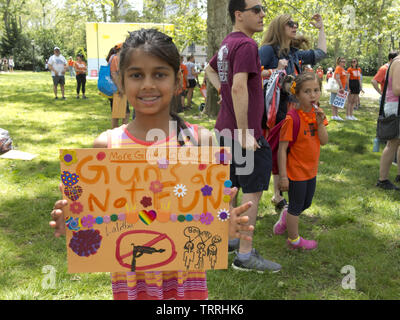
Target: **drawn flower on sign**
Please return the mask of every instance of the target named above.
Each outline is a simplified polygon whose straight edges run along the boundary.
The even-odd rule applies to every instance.
[[[145,208],[151,206],[152,204],[152,199],[153,198],[144,196],[140,202]]]
[[[207,164],[199,164],[198,168],[199,170],[203,170],[207,168]]]
[[[186,186],[182,184],[179,184],[174,187],[174,192],[175,196],[179,197],[183,197],[185,196],[187,192],[187,188]]]
[[[226,165],[228,165],[232,159],[232,155],[224,149],[221,149],[221,151],[215,153],[215,157],[216,163]]]
[[[229,211],[225,209],[222,209],[218,211],[218,215],[217,216],[220,221],[225,221],[229,219],[230,215]]]
[[[99,152],[96,156],[97,160],[101,161],[104,160],[104,159],[106,156],[105,152]]]
[[[201,187],[201,191],[203,195],[204,196],[211,196],[211,195],[213,188],[207,185],[205,185],[202,189]]]
[[[75,202],[71,203],[70,207],[70,211],[75,214],[78,214],[82,212],[83,210],[83,205],[79,202]]]
[[[156,180],[157,181],[152,181],[150,185],[150,190],[154,193],[158,193],[162,191],[163,189],[163,185],[160,181]]]
[[[76,232],[74,232],[73,236],[70,241],[69,246],[73,252],[82,257],[88,257],[91,255],[96,254],[101,245],[102,237],[99,230],[95,230],[91,229],[92,230],[83,230]]]
[[[88,228],[92,228],[95,223],[96,222],[94,217],[92,215],[88,215],[82,218],[81,219],[81,223],[83,227]]]
[[[60,156],[60,159],[64,164],[68,166],[72,164],[77,162],[76,152],[72,150],[63,150]]]
[[[209,212],[205,212],[207,213],[202,213],[200,216],[200,220],[202,224],[206,224],[207,225],[211,224],[214,219],[213,215]]]
[[[68,228],[69,229],[75,231],[79,231],[80,228],[79,223],[79,218],[66,217],[66,225]]]

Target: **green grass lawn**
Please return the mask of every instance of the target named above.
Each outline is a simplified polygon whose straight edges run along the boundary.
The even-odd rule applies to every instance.
[[[300,232],[304,237],[318,240],[318,249],[312,252],[295,252],[287,250],[285,236],[272,236],[272,228],[278,217],[270,202],[272,191],[265,192],[261,201],[255,235],[255,246],[262,255],[281,264],[284,268],[277,274],[240,273],[231,269],[208,272],[209,299],[397,299],[400,295],[400,193],[393,191],[384,192],[374,187],[378,176],[380,153],[372,153],[378,109],[376,101],[361,97],[362,108],[354,114],[361,120],[357,122],[331,122],[328,127],[330,143],[322,148],[317,188],[312,207],[300,217]],[[0,160],[0,299],[112,299],[109,274],[67,274],[65,238],[56,239],[48,225],[50,211],[55,201],[61,197],[58,190],[59,178],[58,149],[63,148],[91,147],[94,137],[111,126],[109,102],[97,94],[96,81],[88,81],[88,100],[76,100],[75,95],[75,79],[67,78],[66,93],[67,101],[53,100],[51,76],[47,73],[17,72],[13,74],[0,74],[0,127],[9,130],[17,149],[39,155],[31,161]],[[186,120],[212,129],[215,120],[200,114],[195,108],[183,116]],[[341,273],[342,268],[349,265],[355,268],[356,289],[342,289],[342,279],[347,275]],[[45,266],[51,266],[56,273],[56,280],[53,289],[42,285],[46,279]],[[328,97],[325,93],[321,102],[327,114],[331,114],[327,104]],[[198,105],[204,100],[196,89],[194,102]],[[396,174],[397,167],[392,166],[391,177]],[[234,257],[229,257],[230,264]]]

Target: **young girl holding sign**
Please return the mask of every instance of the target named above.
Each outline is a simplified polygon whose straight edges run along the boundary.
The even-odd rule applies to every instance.
[[[156,143],[161,146],[181,146],[188,143],[187,139],[183,142],[182,135],[177,132],[169,136],[170,121],[175,121],[179,129],[191,136],[192,144],[196,144],[196,136],[201,141],[210,140],[211,134],[205,129],[200,130],[197,126],[186,123],[176,115],[170,112],[170,104],[179,84],[180,57],[178,51],[171,38],[154,29],[144,29],[130,33],[123,46],[120,56],[120,75],[121,87],[126,95],[130,104],[135,106],[136,116],[129,124],[102,133],[94,142],[94,148],[113,148],[146,147]],[[149,272],[122,272],[112,273],[112,286],[114,299],[207,299],[208,295],[206,279],[206,273],[202,271],[176,271],[162,272],[153,271]],[[249,237],[243,235],[238,231],[248,231],[253,230],[253,226],[248,226],[248,216],[239,216],[251,206],[250,202],[236,208],[232,208],[230,217],[229,236],[249,240]],[[51,214],[52,218],[50,226],[56,229],[55,236],[65,235],[65,224],[63,216],[63,209],[67,206],[67,201],[61,200],[56,202]],[[162,130],[168,138],[163,141],[146,141],[147,133],[153,129]],[[237,189],[233,189],[231,196],[236,195]]]
[[[287,116],[280,132],[280,140],[278,154],[278,162],[280,179],[279,184],[281,191],[288,191],[289,197],[289,205],[287,209],[283,210],[278,221],[274,226],[273,230],[274,234],[283,234],[287,229],[288,233],[288,245],[290,249],[302,249],[311,250],[317,248],[317,242],[313,240],[307,240],[300,237],[298,231],[299,215],[311,205],[315,190],[320,150],[320,145],[325,145],[328,141],[328,136],[326,128],[327,122],[326,117],[322,109],[317,107],[320,98],[322,82],[315,73],[307,72],[297,76],[292,87],[292,91],[296,96],[299,103],[299,109],[295,110],[297,114],[296,119],[290,115]],[[294,121],[299,121],[299,128],[297,137],[293,136]],[[291,146],[288,154],[288,148],[289,142],[295,139],[296,142]]]
[[[341,57],[339,57],[336,61],[336,68],[334,72],[334,78],[337,82],[339,86],[339,93],[343,93],[346,89],[347,81],[347,73],[345,69],[344,69],[346,62],[345,58]],[[330,104],[332,107],[332,120],[337,120],[341,121],[343,120],[338,114],[338,107],[337,107],[333,105],[337,94],[332,92],[330,96]]]

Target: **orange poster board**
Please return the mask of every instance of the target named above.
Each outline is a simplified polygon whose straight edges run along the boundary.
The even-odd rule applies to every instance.
[[[98,272],[195,270],[227,269],[227,257],[230,191],[229,168],[230,153],[224,148],[181,147],[156,149],[146,148],[112,149],[80,149],[60,150],[60,160],[63,198],[68,201],[65,217],[68,266],[68,273]]]

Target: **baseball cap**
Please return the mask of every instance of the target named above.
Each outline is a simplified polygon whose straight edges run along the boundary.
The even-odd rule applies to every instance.
[[[56,46],[56,48],[55,46],[53,51],[58,50],[60,50],[60,48]]]

